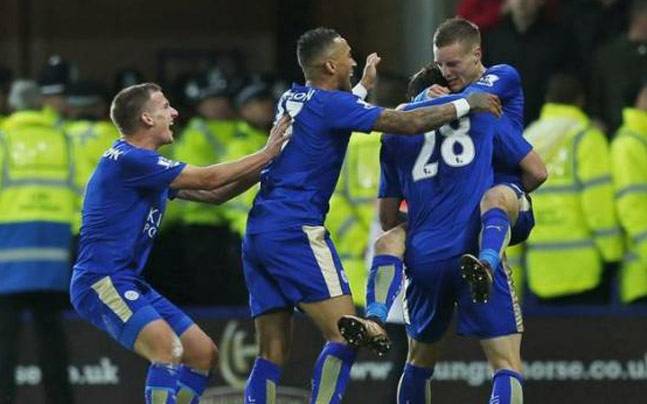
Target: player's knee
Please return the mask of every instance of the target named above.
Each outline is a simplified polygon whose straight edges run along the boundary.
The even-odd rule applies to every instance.
[[[217,347],[214,342],[210,340],[209,344],[207,344],[205,351],[202,356],[203,369],[208,370],[213,369],[217,367],[219,356],[219,352]]]
[[[148,358],[151,362],[166,363],[172,363],[176,364],[180,363],[184,353],[184,349],[180,340],[176,335],[170,335],[165,338],[160,338],[148,348],[149,353]]]
[[[501,357],[491,358],[489,361],[493,371],[497,372],[496,371],[505,369],[512,370],[518,373],[523,373],[523,367],[522,362],[520,358],[500,356]]]
[[[375,242],[375,255],[391,255],[401,257],[403,256],[405,249],[405,244],[406,232],[402,229],[397,227],[378,237]]]
[[[497,186],[488,190],[482,197],[480,205],[480,209],[482,213],[495,208],[501,209],[507,213],[508,217],[513,217],[518,210],[518,202],[516,196],[513,191],[503,186]]]
[[[289,357],[290,351],[289,344],[285,340],[278,338],[274,338],[272,339],[266,339],[265,341],[261,341],[260,352],[260,356],[265,359],[279,366],[283,366],[287,361]]]

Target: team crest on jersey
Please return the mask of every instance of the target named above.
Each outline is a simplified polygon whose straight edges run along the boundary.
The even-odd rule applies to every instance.
[[[157,164],[163,166],[167,168],[171,168],[176,166],[180,163],[179,162],[173,161],[164,157],[160,156]]]
[[[497,75],[493,74],[489,74],[482,77],[478,80],[477,84],[482,85],[489,87],[495,86],[494,85],[494,83],[500,79]]]
[[[124,293],[124,297],[129,300],[132,301],[136,300],[139,298],[139,294],[137,291],[131,290],[129,290]]]

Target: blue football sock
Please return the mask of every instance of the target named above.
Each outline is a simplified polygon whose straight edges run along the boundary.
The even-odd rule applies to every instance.
[[[145,404],[176,404],[176,388],[178,379],[179,367],[178,365],[166,363],[152,363],[149,367],[146,381],[145,392]]]
[[[398,257],[390,255],[376,255],[373,259],[371,267],[368,275],[366,303],[367,303],[366,316],[378,318],[382,323],[386,322],[387,317],[390,309],[401,288],[403,276],[403,261]]]
[[[510,223],[507,214],[501,209],[497,208],[493,208],[482,214],[481,219],[482,224],[481,229],[481,247],[478,259],[488,264],[493,271],[498,267],[504,250],[508,245],[510,238]]]
[[[209,378],[208,372],[200,371],[189,367],[185,365],[181,365],[179,370],[176,393],[176,404],[198,404],[201,396],[205,389]]]
[[[522,375],[514,371],[506,369],[502,369],[495,372],[493,379],[492,391],[489,403],[492,404],[522,404],[523,400],[523,393],[522,389],[523,377]]]
[[[431,391],[430,384],[434,369],[415,366],[406,362],[398,387],[398,404],[427,404],[431,402]]]
[[[279,366],[263,358],[257,357],[254,364],[252,371],[247,381],[244,392],[244,404],[269,404],[275,402],[276,390],[282,371]]]
[[[316,362],[314,371],[312,396],[310,404],[318,403],[337,404],[341,403],[344,391],[350,375],[350,370],[354,362],[357,353],[355,349],[345,344],[334,342],[327,342],[319,356]]]

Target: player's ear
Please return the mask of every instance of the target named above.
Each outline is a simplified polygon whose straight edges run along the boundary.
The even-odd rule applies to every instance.
[[[154,120],[150,113],[146,111],[143,111],[140,116],[140,120],[148,127],[149,126],[154,126]]]
[[[324,68],[326,72],[330,74],[334,74],[336,70],[336,66],[334,62],[330,60],[327,60],[323,65]]]
[[[473,54],[475,58],[475,64],[477,64],[481,61],[482,57],[482,51],[480,46],[478,46],[474,49]]]

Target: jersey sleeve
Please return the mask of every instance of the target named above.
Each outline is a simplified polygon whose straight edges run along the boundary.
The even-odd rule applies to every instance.
[[[504,118],[499,118],[494,140],[494,155],[497,160],[504,162],[507,166],[512,167],[518,166],[521,161],[532,149],[532,145],[523,137],[522,133],[520,133]]]
[[[389,135],[383,135],[382,140],[382,145],[380,151],[380,161],[381,173],[378,198],[402,198],[403,195],[395,161],[393,154],[394,150],[391,139],[389,139]]]
[[[154,190],[162,190],[168,188],[171,183],[180,173],[186,165],[185,163],[174,161],[161,156],[155,152],[137,151],[133,151],[123,156],[122,167],[122,177],[126,185],[134,188],[138,188]],[[174,196],[174,194],[169,193],[170,198]]]
[[[479,90],[497,95],[501,100],[503,104],[517,96],[521,90],[521,80],[519,74],[512,66],[506,65],[499,65],[493,68],[476,82],[476,86]]]
[[[351,93],[338,91],[331,93],[326,102],[325,106],[326,118],[331,129],[335,130],[352,131],[359,131],[368,133],[372,131],[373,126],[383,110],[383,108],[368,103],[359,98]]]

